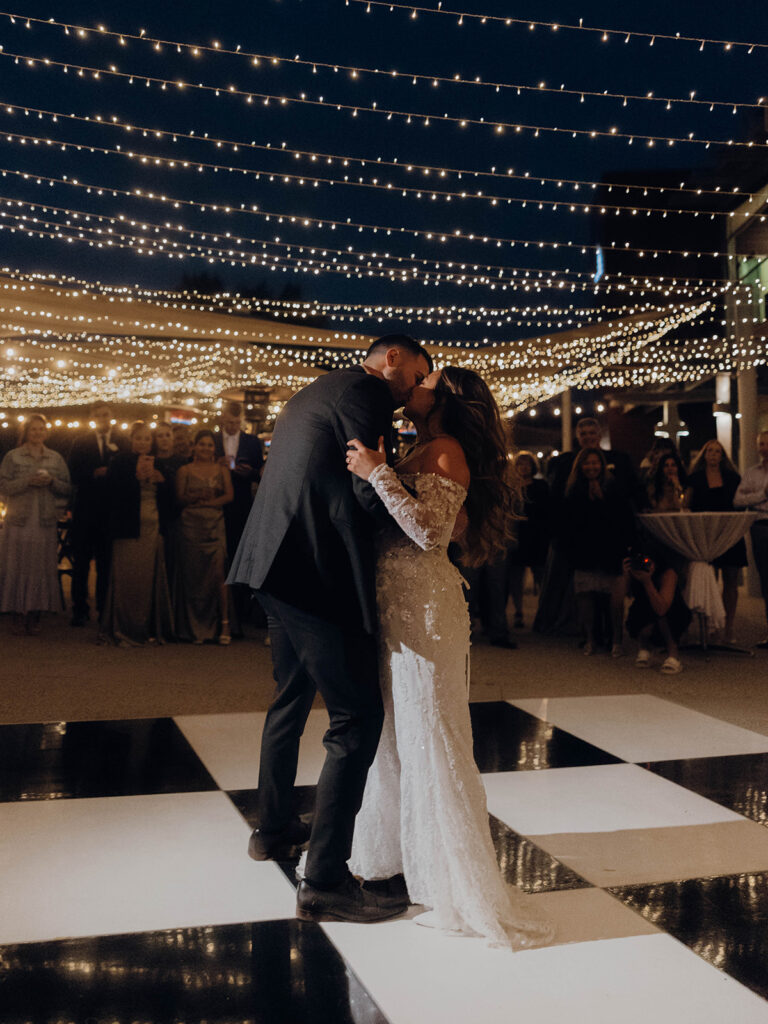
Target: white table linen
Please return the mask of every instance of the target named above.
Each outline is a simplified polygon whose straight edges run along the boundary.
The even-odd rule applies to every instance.
[[[685,557],[690,561],[687,581],[683,593],[687,605],[692,611],[706,615],[710,625],[715,629],[722,629],[725,624],[725,611],[713,566],[709,563],[724,553],[746,534],[757,515],[750,512],[683,512],[643,514],[637,517],[652,536]]]

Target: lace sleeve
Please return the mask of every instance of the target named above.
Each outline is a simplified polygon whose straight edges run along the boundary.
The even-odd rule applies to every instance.
[[[405,534],[424,551],[440,546],[447,528],[452,526],[466,496],[466,489],[454,480],[434,474],[428,474],[417,498],[412,496],[405,488],[394,470],[384,463],[374,469],[368,480],[392,517]]]

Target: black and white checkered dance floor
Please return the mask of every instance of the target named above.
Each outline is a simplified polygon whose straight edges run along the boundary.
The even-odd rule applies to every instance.
[[[408,917],[375,925],[297,923],[290,864],[250,861],[245,850],[254,815],[261,713],[141,720],[0,726],[0,1022],[251,1024],[420,1024],[583,1021],[592,1024],[768,1023],[768,738],[647,694],[474,704],[472,709],[477,761],[484,776],[499,862],[508,880],[531,892],[559,929],[550,948],[516,954],[418,927]],[[323,711],[313,711],[302,746],[297,793],[300,812],[309,812],[322,756]]]

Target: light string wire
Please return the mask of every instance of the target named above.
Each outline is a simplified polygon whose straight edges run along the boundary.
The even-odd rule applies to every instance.
[[[163,303],[164,307],[205,311],[218,310],[234,313],[266,313],[276,316],[287,316],[301,311],[302,315],[317,316],[330,314],[332,319],[356,319],[360,322],[371,319],[380,321],[394,317],[406,317],[427,323],[452,325],[466,317],[465,326],[488,317],[487,326],[501,326],[511,322],[523,325],[522,321],[511,321],[511,314],[530,317],[525,326],[538,317],[583,318],[631,315],[642,312],[672,310],[676,303],[654,304],[648,301],[631,305],[586,307],[571,303],[565,308],[548,304],[496,307],[474,306],[401,306],[369,302],[354,303],[244,296],[237,292],[203,294],[194,290],[176,291],[165,289],[151,289],[144,286],[112,286],[99,281],[88,281],[68,275],[22,271],[6,267],[0,269],[0,274],[13,280],[47,284],[53,281],[60,287],[77,287],[88,294],[120,296],[129,292],[136,297]],[[0,288],[9,288],[7,284],[0,284]]]
[[[25,105],[12,104],[0,99],[0,113],[48,116],[56,124],[59,118],[95,126],[116,128],[131,132],[135,131],[150,136],[170,138],[175,144],[179,138],[204,143],[220,148],[226,147],[237,153],[241,149],[263,150],[273,153],[285,153],[295,158],[306,157],[311,160],[340,161],[345,167],[349,162],[362,166],[386,166],[409,172],[418,171],[427,176],[434,173],[441,177],[454,173],[460,181],[463,177],[522,180],[536,184],[572,185],[577,190],[582,187],[603,188],[610,192],[616,189],[629,194],[630,190],[642,191],[646,196],[651,192],[697,195],[742,196],[752,199],[753,193],[734,186],[728,192],[719,186],[713,189],[686,187],[683,182],[678,186],[661,186],[650,184],[631,184],[606,181],[599,182],[561,177],[548,177],[530,172],[516,173],[511,169],[506,172],[450,167],[445,168],[408,161],[388,160],[306,150],[290,147],[284,142],[276,145],[219,138],[208,133],[201,135],[191,132],[164,130],[130,123],[111,114],[108,120],[99,115],[79,115]]]
[[[336,73],[340,71],[349,72],[353,80],[362,75],[380,76],[390,80],[410,80],[411,84],[423,83],[436,87],[442,84],[468,86],[493,89],[497,93],[506,90],[518,93],[529,92],[581,97],[604,98],[622,100],[625,107],[629,101],[664,104],[669,111],[674,104],[689,104],[707,107],[710,112],[720,107],[729,109],[734,115],[740,109],[755,109],[765,106],[766,97],[760,97],[755,102],[705,99],[695,98],[695,90],[686,97],[657,96],[653,93],[637,94],[611,91],[567,88],[564,84],[559,87],[548,87],[543,82],[537,85],[491,81],[461,77],[458,73],[451,76],[418,72],[390,70],[325,61],[245,50],[240,46],[234,49],[217,44],[194,43],[154,36],[142,31],[138,33],[111,31],[101,24],[95,28],[69,22],[25,16],[14,12],[0,11],[0,17],[6,17],[14,24],[21,20],[29,30],[33,24],[63,28],[66,37],[73,30],[75,39],[86,41],[91,34],[118,40],[120,45],[126,45],[126,39],[149,44],[155,52],[162,52],[163,47],[175,48],[178,54],[196,57],[203,53],[209,53],[250,59],[252,68],[265,62],[267,68],[284,64],[312,68],[315,73],[318,67]]]
[[[111,148],[95,144],[0,130],[0,142],[41,145],[67,151],[98,153],[117,156],[167,170],[219,171],[289,184],[308,185],[314,188],[323,185],[371,189],[384,192],[396,198],[452,201],[454,199],[486,202],[491,207],[516,204],[525,209],[529,206],[550,212],[583,213],[593,212],[607,216],[630,216],[660,214],[664,219],[670,214],[714,219],[718,217],[735,217],[735,211],[586,202],[582,200],[526,197],[482,192],[456,191],[429,187],[409,186],[360,178],[335,178],[219,163],[120,148]],[[743,216],[748,218],[754,215],[752,211],[743,210]],[[279,154],[281,150],[271,149],[272,153]]]
[[[282,345],[278,354],[291,358],[303,359],[312,366],[330,352],[350,354],[348,345],[341,349],[328,339],[317,339],[324,347],[313,345],[286,343],[266,335],[262,341],[238,339],[236,330],[233,338],[211,340],[193,339],[187,335],[182,341],[171,335],[181,324],[154,322],[142,325],[130,311],[131,320],[117,320],[111,312],[107,319],[112,327],[131,328],[130,336],[136,337],[135,328],[154,331],[171,328],[171,334],[145,340],[139,346],[164,359],[169,345],[181,347],[191,352],[229,345],[229,352],[237,351],[234,343],[246,344],[252,354],[261,346]],[[636,317],[629,322],[621,321],[572,339],[557,344],[548,338],[546,351],[536,351],[536,370],[562,363],[563,357],[571,358],[572,349],[577,348],[584,354],[594,357],[626,339],[648,329],[670,329],[703,315],[709,304],[705,302],[676,310],[668,316],[647,320]],[[461,353],[451,352],[451,358],[463,358],[468,363],[479,363],[499,381],[498,374],[528,368],[530,353],[528,346],[532,338]],[[78,321],[80,336],[92,336],[102,316],[86,317],[74,310],[71,316],[57,314],[54,319]],[[8,326],[19,330],[18,320],[25,317],[34,320],[39,316],[49,316],[44,310],[25,309],[17,305],[11,311],[0,305],[0,312],[14,316],[16,320]],[[30,358],[14,349],[2,353],[11,361],[30,363]],[[108,331],[100,333],[101,338],[112,333],[115,345],[125,344],[123,335]],[[440,352],[446,352],[446,346],[426,339],[424,343]],[[53,332],[53,327],[30,328],[25,325],[22,330]],[[353,343],[358,336],[354,334],[350,336]],[[537,338],[534,342],[539,344],[545,339]]]
[[[242,214],[303,229],[311,228],[336,230],[347,229],[360,233],[366,231],[384,234],[388,237],[410,237],[443,244],[450,242],[476,243],[500,248],[504,246],[551,250],[568,249],[584,255],[594,252],[635,254],[639,257],[655,259],[662,255],[672,255],[684,258],[738,260],[736,255],[719,251],[656,249],[631,245],[627,242],[607,240],[602,243],[582,243],[571,240],[549,240],[503,237],[464,231],[460,229],[430,228],[421,229],[394,225],[374,224],[347,219],[319,218],[305,214],[261,209],[256,204],[235,206],[218,201],[205,203],[190,199],[175,197],[138,188],[127,190],[108,185],[99,185],[68,178],[58,178],[27,170],[0,167],[0,175],[12,175],[26,180],[38,178],[52,185],[60,185],[84,189],[96,194],[111,193],[145,201],[167,203],[177,208],[185,206],[227,215]],[[413,253],[407,258],[433,262],[431,257],[424,256],[418,257]],[[269,240],[234,238],[239,242],[248,241],[259,244]],[[486,264],[486,269],[497,269],[514,265]],[[463,259],[459,262],[473,263],[477,261]],[[763,215],[759,219],[764,222],[767,216]]]
[[[302,255],[294,256],[286,254],[285,259],[307,262],[306,249],[311,257],[332,255],[342,257],[351,262],[340,266],[341,271],[362,269],[359,261],[368,260],[366,271],[371,261],[378,261],[377,268],[399,276],[407,274],[454,281],[458,270],[460,278],[482,284],[513,281],[519,270],[523,276],[519,281],[532,280],[528,275],[536,275],[554,280],[564,276],[592,278],[592,272],[573,270],[569,268],[550,269],[491,264],[483,266],[465,261],[447,262],[411,256],[407,257],[386,253],[360,252],[351,248],[341,249],[266,239],[240,238],[224,232],[196,231],[166,222],[160,225],[121,214],[116,217],[63,207],[48,203],[34,203],[14,197],[0,196],[0,202],[8,206],[24,207],[34,211],[59,213],[83,221],[76,226],[81,230],[98,231],[88,226],[90,221],[124,227],[135,226],[144,231],[157,233],[167,231],[187,234],[192,240],[197,236],[201,242],[227,240],[239,245],[248,243],[266,250],[269,246],[298,251]],[[265,251],[257,254],[231,249],[206,248],[199,243],[180,243],[218,255],[225,253],[224,262],[236,257],[241,261],[246,257],[265,256]],[[638,280],[666,282],[676,280],[659,275],[633,275]],[[698,284],[732,283],[724,278],[703,278],[698,278]],[[0,174],[23,175],[23,172],[0,168]],[[397,261],[397,267],[387,267],[380,261],[385,259]],[[465,274],[468,269],[476,271],[485,270],[487,274]],[[504,271],[512,270],[512,277],[503,277]],[[496,270],[497,276],[493,278],[486,276]],[[80,185],[91,190],[100,193],[91,186]],[[662,285],[660,290],[664,290],[670,285]]]
[[[615,127],[608,129],[585,129],[514,122],[411,111],[406,111],[380,106],[374,101],[372,105],[342,103],[321,98],[311,99],[304,92],[298,96],[289,96],[239,89],[232,85],[218,86],[190,82],[179,79],[173,80],[135,72],[121,72],[114,67],[98,68],[81,64],[0,49],[0,56],[14,60],[17,65],[29,70],[37,67],[60,68],[66,73],[71,69],[84,79],[98,80],[103,76],[129,80],[129,84],[144,83],[147,88],[154,85],[165,91],[168,87],[182,91],[188,89],[212,93],[216,96],[243,97],[248,105],[258,99],[267,107],[273,100],[278,106],[305,105],[347,112],[354,118],[362,113],[401,119],[406,123],[420,122],[424,128],[434,123],[455,124],[462,128],[473,127],[490,128],[499,136],[508,130],[517,132],[530,131],[535,138],[541,133],[553,133],[574,139],[578,137],[624,139],[631,145],[637,140],[652,147],[658,142],[671,147],[678,143],[703,146],[707,149],[714,145],[741,148],[768,148],[768,143],[727,139],[713,139],[699,138],[691,131],[688,136],[670,136],[648,135],[638,132],[621,132]]]
[[[602,28],[584,25],[581,18],[579,24],[528,19],[489,14],[483,14],[443,8],[441,0],[436,8],[383,0],[345,0],[345,6],[355,3],[365,5],[369,10],[374,7],[386,8],[390,11],[401,10],[411,12],[411,17],[415,19],[419,13],[442,15],[457,18],[459,26],[466,20],[479,21],[482,25],[490,22],[494,24],[502,23],[508,26],[515,24],[528,26],[530,30],[537,28],[548,28],[554,32],[562,30],[600,34],[604,42],[608,42],[612,37],[623,38],[626,44],[633,38],[649,40],[651,46],[658,40],[693,43],[698,44],[701,51],[707,46],[722,46],[725,52],[735,49],[746,49],[749,55],[756,49],[768,49],[768,43],[741,41],[666,33],[609,28]]]
[[[470,313],[478,309],[492,314],[536,312],[542,310],[563,313],[583,309],[572,304],[563,310],[546,304],[535,306],[473,307],[461,306],[423,306],[411,304],[407,306],[383,305],[374,303],[332,303],[321,300],[307,300],[246,297],[237,292],[226,291],[209,295],[190,290],[151,289],[144,285],[118,286],[62,274],[24,271],[3,266],[0,274],[11,279],[30,283],[31,288],[40,284],[48,286],[52,280],[61,288],[75,287],[90,294],[104,294],[122,299],[125,294],[154,301],[173,299],[178,308],[209,308],[211,300],[230,305],[235,302],[237,311],[248,310],[252,304],[270,303],[280,305],[324,307],[351,310],[370,308],[385,309],[395,314],[443,312]],[[619,307],[601,306],[585,312],[615,313],[643,311],[625,304]],[[732,283],[733,290],[748,293],[755,286],[737,281]],[[645,302],[644,309],[674,308],[675,304],[670,302],[659,308]],[[190,295],[202,304],[198,307],[190,304]],[[10,286],[5,282],[0,288],[6,289]]]

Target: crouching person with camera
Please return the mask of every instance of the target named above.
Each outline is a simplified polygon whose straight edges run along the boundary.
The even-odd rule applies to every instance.
[[[669,554],[660,549],[653,557],[639,552],[624,558],[623,567],[630,592],[634,599],[630,607],[626,624],[628,634],[638,640],[639,647],[635,662],[638,668],[650,667],[653,647],[665,647],[667,656],[661,666],[661,673],[671,675],[681,673],[683,666],[679,657],[678,641],[691,622],[691,613],[683,598],[680,585],[680,577]]]

